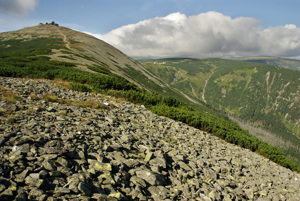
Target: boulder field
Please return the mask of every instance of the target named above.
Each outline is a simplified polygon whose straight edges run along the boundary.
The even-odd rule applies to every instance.
[[[300,175],[248,150],[228,143],[210,134],[165,117],[158,116],[152,113],[142,105],[134,105],[123,100],[99,94],[78,92],[68,89],[66,83],[41,80],[18,79],[0,77],[0,200],[42,200],[46,201],[55,200],[296,200],[300,200]]]

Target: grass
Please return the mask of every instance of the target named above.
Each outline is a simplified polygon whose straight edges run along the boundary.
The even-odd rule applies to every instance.
[[[5,100],[9,103],[15,103],[20,100],[20,99],[19,95],[17,95],[11,92],[4,92],[1,96],[1,100]]]
[[[44,98],[45,101],[48,102],[59,102],[59,98],[55,95],[49,94],[50,95],[45,95]]]

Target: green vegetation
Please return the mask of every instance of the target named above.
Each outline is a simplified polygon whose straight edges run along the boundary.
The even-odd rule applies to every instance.
[[[70,83],[70,85],[71,89],[75,91],[86,92],[90,92],[93,90],[88,86],[83,84],[77,83]]]
[[[87,66],[88,68],[89,69],[96,72],[103,74],[111,74],[111,73],[108,67],[104,66],[96,65],[92,65],[94,66]]]
[[[269,65],[251,62],[236,61],[221,59],[191,59],[184,58],[180,59],[140,60],[140,62],[149,70],[175,88],[192,98],[200,102],[205,102],[207,106],[218,111],[223,111],[255,126],[264,128],[270,131],[286,142],[289,146],[283,147],[285,154],[291,156],[300,163],[300,154],[298,150],[300,146],[300,127],[297,123],[300,117],[300,113],[298,99],[299,99],[300,71],[281,68]],[[272,143],[272,139],[266,139],[267,141]]]
[[[295,163],[286,158],[280,149],[269,145],[251,136],[245,131],[241,129],[235,124],[224,119],[213,115],[195,110],[187,106],[176,99],[163,95],[143,90],[121,77],[111,73],[105,66],[90,66],[89,68],[99,73],[91,73],[74,68],[77,64],[68,62],[52,61],[48,57],[39,55],[51,54],[51,48],[64,48],[61,40],[51,39],[35,39],[28,41],[7,41],[0,48],[0,76],[40,78],[66,80],[70,82],[70,87],[75,90],[83,91],[87,92],[91,91],[100,92],[116,96],[125,98],[130,101],[136,103],[143,104],[159,115],[163,115],[188,124],[195,127],[212,133],[230,142],[249,149],[258,153],[290,169],[300,171],[300,167]],[[61,102],[56,96],[49,95],[44,97],[45,100],[51,102]],[[85,103],[82,105],[96,108],[103,107],[94,103]],[[127,66],[128,73],[138,73],[131,66]],[[195,73],[206,73],[210,71],[204,69],[195,71]]]

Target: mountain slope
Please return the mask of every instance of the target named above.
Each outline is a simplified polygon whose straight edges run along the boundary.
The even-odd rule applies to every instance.
[[[67,81],[69,82],[65,87],[82,92],[103,93],[114,96],[124,98],[129,101],[136,103],[142,104],[157,114],[169,117],[188,124],[202,130],[212,133],[229,142],[258,153],[285,167],[295,170],[299,170],[300,168],[296,163],[286,158],[283,154],[281,150],[253,137],[226,118],[220,118],[219,111],[209,108],[202,104],[199,104],[190,97],[186,99],[188,91],[181,91],[170,85],[164,80],[154,76],[147,70],[139,64],[104,42],[85,34],[61,27],[57,27],[52,25],[38,25],[40,26],[26,28],[22,30],[0,34],[0,76],[11,77],[18,77],[41,78],[55,80],[63,83]],[[206,77],[212,76],[203,69]],[[173,97],[179,98],[184,104]],[[51,96],[47,99],[54,99]],[[140,85],[142,88],[135,86]],[[97,47],[93,46],[97,43]]]
[[[6,41],[8,49],[12,48],[9,43],[10,40],[18,40],[33,41],[42,38],[54,38],[60,40],[62,46],[56,49],[52,49],[51,59],[54,60],[73,62],[78,63],[77,68],[91,72],[88,66],[93,66],[107,68],[117,74],[125,77],[139,86],[141,84],[132,79],[130,73],[125,72],[131,69],[139,69],[139,73],[151,82],[160,83],[155,78],[140,65],[132,59],[115,48],[104,42],[86,34],[69,29],[68,28],[50,25],[40,25],[33,27],[29,27],[16,31],[4,33],[1,33],[0,38],[2,41]]]
[[[183,92],[199,102],[203,102],[213,107],[250,123],[255,126],[263,127],[277,134],[277,137],[283,140],[289,144],[287,152],[300,160],[299,150],[300,144],[300,126],[299,122],[300,112],[299,104],[300,96],[300,88],[299,71],[286,69],[258,63],[235,61],[219,59],[161,59],[159,60],[146,60],[140,61],[143,65],[158,76],[165,80],[172,86]]]

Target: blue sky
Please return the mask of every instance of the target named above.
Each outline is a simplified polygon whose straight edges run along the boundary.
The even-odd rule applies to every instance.
[[[139,57],[160,57],[181,56],[204,57],[227,56],[262,56],[260,55],[291,57],[300,58],[300,0],[185,0],[84,0],[0,0],[0,32],[20,29],[26,26],[32,26],[42,22],[54,21],[64,26],[91,34],[115,46],[130,56]]]

